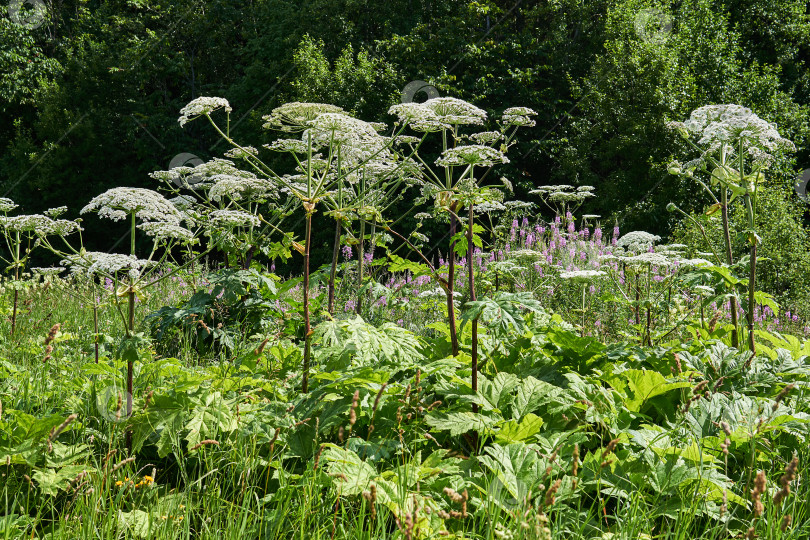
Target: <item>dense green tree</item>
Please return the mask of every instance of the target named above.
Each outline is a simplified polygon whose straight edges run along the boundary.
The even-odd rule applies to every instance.
[[[725,13],[708,0],[688,0],[669,13],[662,8],[645,8],[641,2],[623,2],[610,10],[606,25],[605,53],[599,55],[587,77],[575,87],[580,99],[579,112],[563,131],[569,143],[560,147],[558,182],[567,180],[596,186],[600,197],[592,207],[598,214],[619,216],[625,229],[643,229],[667,234],[673,217],[662,210],[670,200],[696,208],[702,203],[701,195],[693,185],[676,180],[666,173],[666,165],[678,151],[678,139],[663,126],[666,119],[683,119],[698,106],[715,103],[737,103],[748,107],[779,126],[784,135],[805,148],[808,134],[807,106],[796,102],[781,86],[781,68],[777,65],[762,64],[747,53],[745,41]],[[651,35],[639,34],[637,22],[645,9],[653,9],[672,26]],[[791,174],[782,166],[782,174]]]
[[[233,104],[232,133],[241,140],[262,143],[261,117],[284,100],[332,101],[368,120],[392,120],[383,113],[409,81],[426,80],[442,94],[468,99],[495,115],[508,105],[527,105],[538,111],[538,122],[524,142],[509,150],[512,163],[499,172],[511,180],[522,198],[534,186],[552,183],[593,184],[600,196],[587,210],[620,219],[623,229],[644,228],[667,233],[673,217],[662,211],[667,201],[702,203],[692,187],[666,176],[665,164],[681,150],[675,137],[664,128],[664,119],[681,119],[700,104],[734,102],[750,107],[796,142],[798,166],[807,167],[809,82],[807,66],[809,25],[805,5],[797,0],[752,0],[656,2],[636,0],[572,0],[516,2],[509,0],[315,0],[305,3],[289,0],[178,2],[100,0],[48,2],[48,14],[41,27],[26,29],[9,19],[6,6],[0,6],[0,123],[0,190],[34,211],[64,203],[77,210],[93,195],[113,185],[153,186],[146,173],[167,167],[172,158],[185,151],[206,160],[225,151],[209,131],[192,124],[181,130],[176,121],[178,109],[199,95],[222,95]],[[89,241],[104,249],[119,231],[97,231],[90,222]],[[777,166],[779,181],[787,190],[792,173],[788,162]],[[652,14],[664,21],[658,31],[643,24]]]

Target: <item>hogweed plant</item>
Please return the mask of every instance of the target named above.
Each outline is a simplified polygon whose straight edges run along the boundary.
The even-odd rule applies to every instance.
[[[744,202],[748,225],[747,229],[739,232],[749,244],[749,261],[748,293],[744,308],[747,320],[748,348],[755,353],[754,323],[756,280],[757,247],[761,240],[755,229],[757,206],[757,185],[764,181],[766,171],[774,159],[774,155],[795,150],[793,143],[781,136],[775,126],[760,118],[748,108],[732,104],[706,106],[696,109],[685,122],[668,122],[668,126],[678,131],[691,148],[701,153],[698,157],[682,165],[674,161],[670,166],[670,172],[696,179],[716,203],[707,210],[709,214],[721,210],[727,264],[733,264],[728,214],[728,206],[739,198]],[[736,298],[731,298],[732,323],[735,327],[733,337],[734,346],[738,346]],[[715,194],[696,173],[709,177],[709,183],[720,191],[720,200]]]
[[[543,203],[548,208],[557,216],[571,216],[584,204],[587,199],[595,197],[593,186],[584,185],[575,187],[570,185],[550,185],[541,187],[530,191],[530,194],[538,195]],[[590,215],[592,219],[599,217]]]
[[[223,252],[230,267],[249,268],[254,255],[260,252],[270,256],[286,258],[290,247],[298,247],[289,235],[282,234],[277,242],[269,241],[280,232],[281,223],[292,213],[294,201],[281,199],[276,185],[236,166],[235,159],[245,160],[254,154],[250,151],[236,153],[229,152],[230,159],[217,158],[194,167],[177,167],[168,171],[156,171],[149,176],[164,182],[164,189],[177,196],[169,200],[180,209],[201,221],[212,221],[218,226],[206,230],[206,235],[216,248]],[[190,250],[185,256],[191,256]]]
[[[437,170],[430,166],[417,154],[415,158],[422,166],[422,201],[433,200],[435,210],[441,215],[448,216],[450,224],[448,234],[451,240],[447,263],[448,273],[445,289],[452,354],[457,355],[459,350],[454,301],[458,223],[465,221],[458,216],[464,205],[468,205],[468,238],[473,241],[474,204],[502,200],[502,194],[499,190],[491,188],[482,189],[479,184],[486,174],[476,178],[474,174],[476,166],[490,168],[497,164],[509,162],[506,154],[519,128],[533,126],[534,111],[523,106],[506,109],[499,120],[498,131],[485,131],[467,135],[462,130],[462,126],[479,126],[484,124],[487,118],[487,112],[463,100],[447,97],[431,98],[423,103],[407,103],[393,106],[388,112],[397,116],[400,122],[416,132],[440,134],[442,155],[436,160]],[[472,244],[466,250],[472,259]],[[474,280],[469,291],[474,295]]]
[[[97,213],[100,218],[129,222],[130,250],[129,255],[88,251],[81,245],[73,246],[66,239],[67,233],[78,229],[78,223],[67,221],[63,225],[57,221],[50,223],[41,219],[37,233],[42,246],[62,258],[61,264],[70,268],[72,276],[90,280],[110,278],[114,286],[115,300],[114,304],[122,320],[126,333],[119,347],[119,354],[127,362],[126,389],[126,417],[132,416],[133,376],[134,366],[147,342],[143,336],[135,333],[136,319],[136,298],[143,298],[150,287],[190,264],[190,259],[169,273],[155,276],[157,269],[163,267],[175,246],[189,244],[195,241],[195,233],[182,226],[183,222],[192,227],[197,223],[189,214],[183,212],[157,192],[144,188],[112,188],[95,197],[81,210],[81,214]],[[139,231],[153,241],[150,255],[145,260],[136,256],[136,237]],[[127,431],[127,447],[131,448],[133,432]],[[126,314],[122,308],[118,298],[126,298]],[[52,242],[53,237],[58,237],[62,242]],[[216,225],[213,221],[209,226]]]
[[[311,354],[310,263],[312,220],[319,208],[328,210],[339,224],[345,223],[347,213],[354,211],[363,224],[379,218],[379,210],[368,203],[366,186],[384,179],[390,182],[389,189],[396,189],[408,176],[401,171],[409,169],[408,161],[392,151],[394,137],[381,136],[379,131],[385,127],[354,118],[340,108],[333,105],[314,103],[288,103],[274,109],[271,114],[264,117],[264,127],[299,137],[280,138],[265,146],[268,150],[288,154],[296,164],[294,174],[279,175],[261,159],[255,149],[238,144],[229,134],[229,121],[223,130],[211,117],[211,113],[221,108],[230,113],[230,105],[223,98],[198,98],[185,107],[180,118],[181,125],[197,117],[205,117],[214,128],[233,148],[229,152],[242,158],[254,172],[239,175],[224,191],[230,193],[243,184],[246,177],[275,190],[301,207],[305,224],[304,244],[292,243],[304,257],[303,282],[304,355],[303,361],[302,392],[307,393]],[[248,211],[223,209],[212,212],[216,218],[229,211],[228,217],[261,220],[261,216],[255,216]],[[360,183],[359,197],[348,197],[346,186]],[[224,180],[214,177],[216,187]],[[273,226],[274,232],[281,232],[278,226]],[[339,232],[334,243],[339,242]],[[359,274],[362,281],[362,265]]]
[[[18,207],[11,199],[0,198],[0,231],[4,239],[6,251],[8,258],[0,256],[0,260],[6,265],[5,271],[13,274],[12,286],[14,291],[11,325],[11,336],[15,334],[20,289],[25,286],[20,280],[22,273],[25,269],[34,249],[39,246],[43,236],[50,235],[58,235],[63,237],[81,230],[78,224],[70,220],[56,219],[67,210],[65,206],[47,210],[44,214],[22,215],[9,216],[8,213]]]

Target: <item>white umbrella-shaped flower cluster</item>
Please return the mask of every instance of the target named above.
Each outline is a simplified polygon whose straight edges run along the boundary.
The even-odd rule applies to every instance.
[[[314,120],[320,115],[329,113],[334,114],[347,114],[342,108],[334,105],[319,103],[313,103],[291,102],[280,106],[274,109],[270,115],[263,116],[265,123],[262,128],[291,132],[298,132],[303,131],[308,127],[310,122]]]
[[[388,112],[398,117],[400,122],[407,125],[416,132],[429,132],[440,131],[461,125],[481,125],[488,119],[485,111],[463,100],[450,97],[438,97],[427,100],[423,103],[405,103],[392,106]]]
[[[142,269],[154,262],[140,259],[133,255],[114,254],[102,252],[83,251],[75,254],[68,255],[59,263],[70,268],[72,274],[90,277],[97,275],[117,276],[120,272],[125,272],[131,280],[136,280],[140,277]]]
[[[181,127],[190,121],[200,116],[207,115],[216,110],[222,108],[227,112],[231,112],[232,109],[226,99],[217,97],[199,97],[190,102],[180,110],[181,115],[178,120]]]
[[[0,198],[0,212],[6,213],[11,211],[15,209],[18,205],[12,200],[8,198]]]
[[[100,217],[118,221],[125,219],[130,215],[134,215],[138,219],[145,221],[153,221],[179,224],[183,216],[174,205],[157,192],[147,189],[140,188],[118,187],[109,190],[95,197],[79,213],[97,212]]]
[[[253,176],[249,177],[243,176],[236,176],[228,174],[218,174],[210,178],[215,184],[208,190],[208,195],[210,199],[216,202],[221,202],[223,199],[228,198],[235,200],[249,199],[255,197],[278,196],[277,190],[271,181]]]
[[[243,227],[258,226],[260,222],[259,218],[252,214],[246,212],[235,210],[216,210],[207,215],[210,226],[228,228]]]
[[[634,231],[627,233],[618,239],[616,246],[629,252],[638,253],[648,251],[657,242],[661,240],[660,236],[654,235],[644,231]]]
[[[531,119],[531,116],[535,116],[537,113],[532,109],[525,107],[512,107],[505,110],[502,114],[502,123],[506,126],[532,127],[535,125],[535,121]]]
[[[74,221],[68,220],[55,220],[40,214],[34,214],[32,215],[21,215],[10,217],[6,217],[0,216],[0,226],[10,232],[19,233],[31,233],[41,236],[66,236],[83,229]]]
[[[685,122],[668,122],[668,127],[678,130],[686,137],[696,138],[698,145],[708,148],[708,154],[728,144],[735,149],[740,142],[745,150],[758,162],[769,162],[773,157],[771,153],[775,151],[795,151],[795,145],[780,135],[776,126],[762,119],[748,108],[733,104],[722,104],[701,107],[693,111]]]
[[[436,160],[436,164],[443,167],[462,166],[491,166],[502,163],[508,163],[509,159],[500,151],[491,147],[482,145],[467,145],[448,149],[444,151],[441,157]]]

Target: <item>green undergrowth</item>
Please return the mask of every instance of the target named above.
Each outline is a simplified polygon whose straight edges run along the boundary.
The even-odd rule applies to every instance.
[[[144,351],[136,362],[132,417],[125,417],[124,363],[103,340],[98,364],[86,330],[93,322],[67,323],[51,337],[49,359],[41,329],[4,338],[0,356],[0,538],[317,538],[636,539],[807,538],[810,534],[810,492],[806,484],[810,427],[808,347],[792,337],[759,332],[759,356],[737,351],[706,331],[699,338],[652,347],[604,343],[575,333],[559,318],[539,311],[481,329],[479,392],[470,391],[470,327],[461,325],[462,353],[452,358],[442,323],[434,323],[431,336],[418,336],[389,322],[374,326],[357,317],[323,322],[315,328],[310,392],[300,393],[302,344],[282,338],[248,340],[241,346],[196,362]],[[132,452],[126,449],[126,431],[132,432]]]

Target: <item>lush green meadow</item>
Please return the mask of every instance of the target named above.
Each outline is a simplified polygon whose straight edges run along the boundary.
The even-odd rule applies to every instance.
[[[411,323],[426,330],[417,334],[387,322],[375,326],[350,316],[317,325],[309,394],[300,392],[302,347],[285,329],[291,322],[287,312],[274,308],[277,297],[294,305],[300,300],[246,285],[262,305],[262,330],[215,354],[199,355],[193,327],[177,337],[173,356],[159,354],[166,341],[140,352],[135,368],[132,415],[126,416],[125,362],[115,355],[121,332],[109,303],[99,309],[99,361],[95,361],[92,308],[52,282],[25,290],[15,337],[4,319],[2,371],[3,532],[6,538],[256,538],[732,538],[753,528],[762,538],[804,538],[810,531],[807,473],[809,347],[796,339],[763,332],[760,339],[772,349],[753,359],[713,337],[672,339],[649,348],[627,343],[604,344],[540,310],[503,329],[494,324],[480,335],[479,393],[470,392],[470,324],[460,332],[461,352],[451,357],[445,324],[434,318],[435,306],[421,304]],[[180,306],[193,290],[177,281],[144,302],[144,312],[160,309],[172,293]],[[766,479],[760,514],[752,497],[759,473]],[[241,328],[246,322],[223,315],[207,322]],[[132,451],[126,449],[126,431],[133,432]],[[46,337],[57,320],[62,327]]]
[[[130,249],[123,254],[88,251],[82,246],[83,221],[62,219],[63,207],[30,216],[0,198],[7,273],[0,296],[0,533],[5,538],[292,538],[650,539],[807,538],[810,534],[808,471],[810,344],[803,305],[780,305],[771,281],[758,288],[758,201],[767,195],[770,160],[794,147],[751,111],[733,104],[698,108],[686,122],[669,124],[691,161],[671,163],[670,173],[693,181],[716,201],[702,215],[681,214],[697,238],[684,245],[641,231],[622,231],[578,210],[594,193],[592,186],[541,186],[528,202],[513,199],[508,181],[489,178],[536,112],[514,107],[495,117],[463,100],[444,98],[392,106],[392,125],[364,123],[332,105],[290,102],[264,119],[281,136],[259,150],[231,139],[225,99],[199,97],[181,111],[180,124],[207,121],[232,147],[224,158],[152,174],[161,191],[116,187],[93,198],[80,212],[130,224]],[[331,263],[311,266],[312,228],[334,229]],[[283,156],[289,174],[278,173],[263,157],[269,151]],[[397,216],[403,200],[414,201],[410,231]],[[421,224],[445,227],[445,237],[428,239]],[[276,260],[299,270],[285,277],[274,273]],[[43,255],[60,262],[49,269],[34,266]],[[304,237],[293,235],[292,219],[305,221]]]

